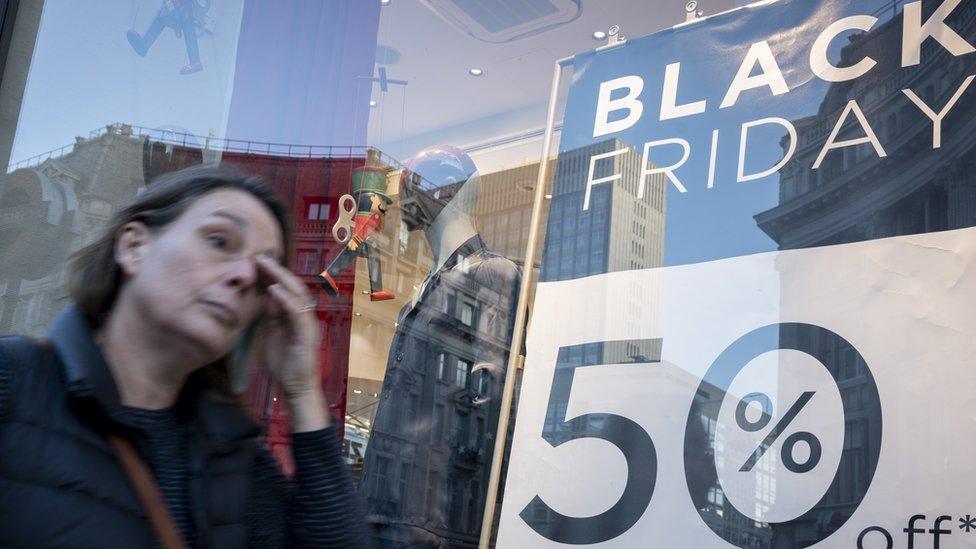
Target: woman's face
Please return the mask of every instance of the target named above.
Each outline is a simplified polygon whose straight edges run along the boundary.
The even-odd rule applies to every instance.
[[[139,311],[149,322],[151,329],[166,330],[168,335],[181,336],[202,350],[212,360],[228,354],[245,330],[263,311],[267,299],[255,260],[262,255],[282,260],[284,246],[282,234],[272,212],[257,199],[243,191],[221,189],[200,197],[179,217],[161,230],[147,234],[135,270],[128,264],[121,265],[128,277],[122,296],[134,300]]]

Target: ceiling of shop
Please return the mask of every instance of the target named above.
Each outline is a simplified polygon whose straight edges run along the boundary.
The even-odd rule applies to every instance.
[[[384,92],[379,82],[373,82],[371,98],[377,103],[371,112],[368,140],[396,157],[405,158],[422,147],[445,142],[465,146],[541,128],[544,121],[554,60],[601,46],[591,35],[619,24],[623,36],[640,37],[685,21],[685,0],[580,0],[580,15],[573,21],[504,43],[491,43],[478,39],[442,18],[429,6],[458,0],[392,0],[382,11],[378,40],[379,46],[375,78],[383,68],[389,81]],[[736,0],[699,0],[699,8],[709,15],[736,7]],[[467,74],[470,68],[481,68],[485,73],[478,78]],[[493,0],[499,7],[516,3],[510,0]]]

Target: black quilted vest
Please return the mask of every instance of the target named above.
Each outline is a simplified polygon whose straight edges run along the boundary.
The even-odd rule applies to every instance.
[[[103,434],[112,431],[131,437],[139,448],[141,441],[138,432],[123,422],[116,385],[80,311],[71,306],[52,323],[48,346],[27,338],[0,338],[0,359],[11,365],[10,396],[0,403],[0,545],[20,547],[153,547],[157,539],[128,479]],[[190,475],[189,496],[197,538],[187,543],[201,547],[244,547],[247,543],[244,516],[258,430],[240,407],[213,399],[191,378],[176,407],[190,418]]]

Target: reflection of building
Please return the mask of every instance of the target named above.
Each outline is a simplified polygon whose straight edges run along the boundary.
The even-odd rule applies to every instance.
[[[642,198],[638,198],[641,167],[641,155],[629,147],[622,154],[597,162],[593,175],[593,180],[620,173],[620,179],[593,187],[588,210],[582,210],[592,156],[627,147],[621,141],[614,139],[560,153],[556,164],[541,269],[541,281],[565,280],[618,271],[650,268],[663,266],[666,189],[664,175],[648,177]],[[660,340],[599,342],[575,346],[560,353],[560,364],[610,364],[660,362],[662,352]],[[546,425],[544,429],[549,441],[556,444],[573,438],[582,432],[599,432],[604,429],[606,418],[603,414],[588,414],[558,426]],[[620,314],[636,323],[643,308],[657,306],[654,295],[645,295],[651,288],[636,284],[629,290],[634,299],[620,305]],[[542,504],[528,510],[534,528],[543,528],[554,518]],[[564,417],[565,403],[551,402],[547,417]],[[668,380],[692,386],[698,383],[694,380]]]
[[[901,27],[893,20],[857,39],[843,49],[842,62],[852,62],[869,55],[879,62],[869,74],[852,82],[831,85],[816,116],[794,121],[800,141],[793,159],[781,171],[779,205],[756,216],[757,224],[785,250],[971,226],[976,220],[976,175],[971,168],[976,151],[972,150],[976,104],[970,99],[972,88],[947,116],[943,123],[942,148],[932,150],[933,124],[900,90],[913,89],[926,103],[937,109],[946,104],[972,70],[972,61],[967,57],[953,57],[932,40],[923,47],[922,64],[914,68],[891,70],[900,66]],[[810,169],[847,101],[856,99],[889,156],[880,160],[869,143],[829,152],[819,170]],[[956,29],[976,29],[976,5],[962,5],[948,21]],[[838,135],[837,141],[864,136],[863,130],[853,123]]]
[[[780,250],[838,244],[910,234],[955,229],[976,225],[976,175],[971,168],[976,158],[973,145],[976,132],[976,102],[963,98],[943,122],[942,149],[933,150],[933,124],[900,90],[911,89],[936,110],[947,103],[971,70],[972,60],[952,56],[932,40],[923,49],[923,65],[898,70],[902,27],[894,18],[873,31],[853,38],[841,53],[841,67],[870,55],[879,62],[870,74],[851,82],[831,85],[816,116],[794,121],[800,139],[794,159],[781,170],[779,205],[756,216],[758,226],[778,243]],[[869,416],[866,410],[877,402],[868,402],[866,365],[856,358],[854,348],[847,347],[824,349],[834,360],[826,365],[840,381],[839,390],[846,407],[855,412],[846,425],[843,453],[849,466],[838,471],[839,481],[805,522],[772,529],[772,544],[760,547],[804,547],[835,530],[853,510],[854,501],[868,489],[868,455],[880,447],[880,418]],[[869,143],[829,152],[819,171],[810,169],[846,103],[855,98],[889,156],[879,159]],[[976,29],[976,4],[957,8],[948,23],[968,36]],[[854,123],[839,134],[837,141],[864,136],[863,130]],[[781,339],[794,338],[795,334],[783,333]]]
[[[353,312],[350,342],[350,356],[354,357],[350,364],[348,402],[345,419],[348,425],[355,426],[368,436],[373,423],[382,387],[389,352],[397,325],[397,317],[400,310],[412,297],[431,268],[432,256],[428,244],[420,232],[407,232],[400,220],[400,212],[397,206],[399,171],[388,175],[388,193],[393,199],[393,205],[387,215],[382,234],[378,236],[384,283],[396,296],[393,300],[373,302],[361,289],[353,295]],[[355,287],[364,289],[369,287],[365,261],[359,261],[355,269]],[[362,469],[362,455],[350,460],[352,474],[358,478]]]
[[[615,139],[560,153],[556,169],[542,261],[541,281],[572,279],[610,272],[650,268],[663,266],[666,199],[666,180],[663,174],[646,177],[643,199],[638,199],[641,167],[641,155],[629,147],[625,153],[596,162],[593,180],[620,173],[620,179],[593,187],[588,210],[582,210],[591,156],[627,147],[621,141]],[[605,363],[630,362],[642,356],[654,356],[654,349],[631,344],[609,344],[600,350]],[[652,296],[641,296],[643,289],[635,286],[632,290],[634,299],[621,304],[621,313],[636,320],[641,309]]]
[[[475,547],[478,541],[509,346],[518,279],[514,264],[504,259],[463,247],[456,266],[449,265],[426,284],[422,298],[414,305],[407,305],[399,317],[366,458],[362,490],[367,498],[371,521],[381,526],[381,539],[395,546],[437,546],[442,543],[460,547]]]
[[[327,296],[316,276],[341,248],[333,238],[331,228],[338,218],[337,205],[341,196],[351,192],[353,170],[365,166],[367,149],[323,147],[318,154],[308,148],[294,146],[291,155],[284,152],[248,152],[244,150],[223,150],[221,166],[236,166],[247,172],[263,176],[275,190],[280,200],[291,207],[293,230],[291,245],[294,252],[292,270],[312,288],[317,301],[316,313],[320,329],[318,362],[325,380],[324,387],[331,413],[338,418],[345,416],[352,318],[352,295],[355,273],[351,268],[339,276],[340,294],[334,297]],[[258,369],[246,398],[268,423],[268,442],[279,461],[290,471],[290,435],[282,404],[272,390],[266,371]]]
[[[397,207],[398,173],[391,173],[387,191],[394,199],[394,206],[388,214],[380,244],[383,261],[384,279],[397,296],[395,300],[384,302],[370,302],[367,295],[357,293],[354,297],[354,314],[351,341],[351,354],[356,357],[350,369],[347,421],[368,431],[372,424],[386,367],[387,355],[396,327],[397,314],[413,295],[430,269],[432,258],[428,243],[420,232],[407,233],[400,222]],[[480,190],[475,212],[475,223],[488,248],[523,267],[539,163],[532,164],[480,175]],[[356,288],[369,286],[363,264],[357,270]],[[360,463],[353,466],[354,475],[359,473]],[[549,172],[551,181],[553,160]]]
[[[0,314],[0,333],[40,334],[65,303],[68,256],[94,239],[111,214],[132,199],[143,186],[143,154],[145,138],[134,136],[131,126],[112,125],[94,133],[87,139],[79,137],[73,145],[63,148],[59,155],[32,163],[5,176],[0,192],[0,207],[5,211],[0,236],[0,280],[4,297]],[[44,233],[52,234],[50,238],[43,238]]]
[[[775,459],[765,459],[758,462],[753,470],[754,474],[740,475],[720,483],[718,476],[694,477],[686,471],[690,493],[692,500],[700,515],[713,531],[722,531],[724,539],[743,548],[768,547],[772,536],[768,528],[757,528],[755,520],[743,514],[727,512],[730,493],[737,502],[752,501],[754,507],[742,511],[759,516],[768,511],[775,502],[775,476],[778,465]],[[705,381],[697,387],[691,413],[696,415],[702,431],[689,434],[684,451],[688,459],[698,459],[699,463],[709,461],[717,466],[717,461],[750,452],[735,447],[741,437],[735,432],[729,432],[737,427],[723,424],[717,421],[727,392]]]
[[[476,220],[479,226],[479,231],[490,249],[510,259],[524,268],[524,258],[526,254],[532,209],[540,164],[537,162],[526,165],[481,175],[480,196],[476,209]],[[552,184],[555,161],[549,161],[547,187]],[[546,213],[544,208],[539,227],[544,227],[546,222]]]
[[[350,191],[353,169],[365,165],[366,148],[284,145],[219,140],[119,124],[114,124],[62,149],[22,163],[25,167],[8,174],[0,186],[0,238],[0,288],[4,296],[0,311],[0,333],[39,334],[66,303],[66,264],[69,255],[97,237],[109,218],[155,176],[203,162],[219,161],[265,177],[285,204],[290,205],[294,228],[292,244],[295,254],[292,269],[309,284],[319,298],[317,312],[322,328],[319,362],[324,373],[326,394],[334,415],[344,415],[352,298],[353,271],[340,278],[345,293],[330,299],[320,291],[316,276],[337,245],[331,235],[339,196]],[[269,442],[274,453],[288,469],[290,461],[287,421],[263,369],[257,372],[246,398],[257,416],[269,423]]]
[[[370,520],[376,525],[383,543],[393,546],[413,545],[474,547],[478,541],[511,334],[514,307],[518,286],[518,272],[514,263],[472,242],[463,245],[436,275],[426,279],[433,258],[422,232],[406,233],[398,223],[398,211],[394,207],[380,242],[396,301],[372,302],[357,292],[355,298],[351,356],[363,359],[353,362],[348,423],[371,429],[360,488],[367,498]],[[495,209],[521,218],[521,210],[530,210],[532,197],[515,201],[500,199],[499,187],[514,182],[509,175],[481,175],[476,224],[498,219]],[[397,197],[396,178],[390,177],[389,195]],[[365,281],[364,265],[359,265],[356,281]],[[353,455],[353,471],[358,472]]]

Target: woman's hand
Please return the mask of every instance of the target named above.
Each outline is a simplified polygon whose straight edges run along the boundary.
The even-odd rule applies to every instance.
[[[261,273],[270,283],[267,289],[269,297],[267,309],[258,329],[258,342],[264,362],[273,380],[277,384],[288,404],[293,432],[313,431],[327,427],[330,421],[324,396],[321,389],[316,356],[317,323],[314,313],[314,302],[304,282],[274,260],[265,256],[259,256],[257,262]]]

